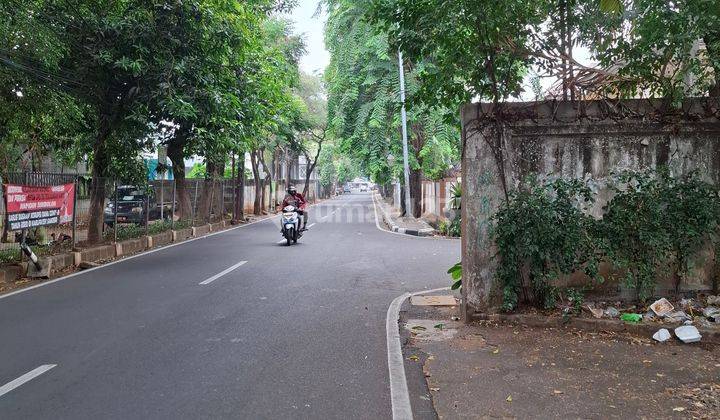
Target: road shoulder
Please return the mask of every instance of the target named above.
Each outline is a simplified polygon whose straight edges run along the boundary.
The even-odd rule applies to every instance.
[[[425,320],[434,325],[443,324],[444,337],[436,332],[430,338],[414,333],[405,346],[422,355],[415,364],[422,365],[435,410],[440,418],[474,417],[555,418],[563,417],[586,418],[618,417],[627,418],[712,417],[720,408],[720,352],[717,348],[675,343],[660,344],[626,334],[606,332],[587,332],[569,328],[536,328],[481,320],[468,325],[452,321],[453,311],[448,309],[420,310],[414,308],[405,315],[406,322]]]

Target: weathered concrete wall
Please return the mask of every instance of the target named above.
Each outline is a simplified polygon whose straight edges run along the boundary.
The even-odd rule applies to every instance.
[[[491,218],[505,198],[507,192],[517,187],[527,175],[534,174],[541,178],[549,176],[588,179],[597,193],[597,202],[590,213],[600,218],[603,205],[611,198],[606,185],[610,173],[628,169],[640,169],[668,165],[676,175],[697,169],[712,182],[720,182],[720,104],[715,100],[688,101],[682,110],[670,111],[660,103],[646,100],[633,100],[611,103],[603,101],[510,103],[495,108],[490,104],[470,104],[462,109],[463,137],[463,239],[463,294],[466,313],[487,310],[498,302],[500,296],[493,292],[495,268],[493,260],[495,249],[488,236]],[[694,277],[699,283],[692,288],[701,288],[710,281],[707,267],[700,267]]]

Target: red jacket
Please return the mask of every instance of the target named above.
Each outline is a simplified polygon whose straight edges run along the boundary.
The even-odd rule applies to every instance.
[[[284,199],[282,206],[283,208],[289,205],[293,205],[300,210],[304,210],[307,204],[307,201],[301,193],[296,193],[295,196],[287,195]]]

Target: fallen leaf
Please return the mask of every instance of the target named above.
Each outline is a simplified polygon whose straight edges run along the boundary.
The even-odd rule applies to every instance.
[[[436,392],[440,390],[440,388],[432,387],[428,389],[430,389],[430,391],[434,391]]]
[[[499,349],[495,349],[492,353],[493,354],[498,354],[500,350]]]
[[[432,355],[428,356],[427,360],[433,360],[436,358]]]
[[[415,355],[411,355],[408,359],[415,361],[418,361],[419,359],[419,357]]]
[[[412,329],[415,330],[426,330],[426,327],[418,325],[417,326],[413,326]]]
[[[554,390],[553,393],[557,395],[563,394],[564,392],[560,390]]]
[[[441,324],[437,324],[433,327],[440,330],[443,330],[444,326],[444,324],[440,323]]]
[[[644,360],[641,362],[646,363],[652,363],[652,361],[650,360]]]
[[[673,411],[677,412],[681,412],[685,411],[685,407],[676,407],[672,409],[674,410]]]
[[[513,396],[509,395],[508,396],[506,399],[507,402],[512,402],[512,397]]]
[[[657,373],[656,372],[656,376],[659,377],[663,377],[667,376],[665,374]]]

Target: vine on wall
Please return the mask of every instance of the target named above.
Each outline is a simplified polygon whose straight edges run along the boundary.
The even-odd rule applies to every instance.
[[[508,202],[495,213],[492,235],[498,250],[497,278],[503,291],[503,310],[513,310],[522,300],[546,308],[554,307],[559,297],[568,294],[553,285],[560,276],[583,271],[591,280],[591,285],[603,281],[598,271],[599,262],[607,261],[624,273],[625,283],[636,290],[638,299],[645,302],[654,292],[658,269],[664,264],[670,264],[674,271],[676,292],[689,269],[688,262],[717,234],[720,211],[717,188],[702,179],[697,172],[675,178],[666,167],[656,170],[628,171],[615,175],[611,186],[614,196],[604,208],[604,216],[599,220],[589,216],[587,210],[596,198],[584,181],[575,179],[540,182],[535,178],[526,179],[517,191],[511,193]]]

